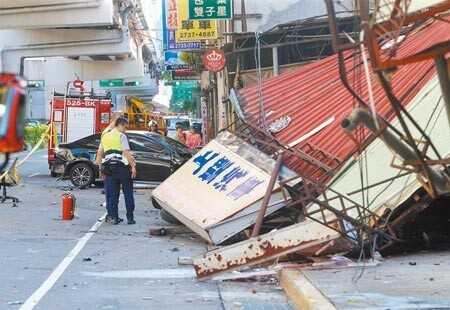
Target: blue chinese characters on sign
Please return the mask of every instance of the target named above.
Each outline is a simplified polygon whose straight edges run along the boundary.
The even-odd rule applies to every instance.
[[[222,192],[226,190],[226,185],[234,179],[240,178],[246,176],[248,173],[248,171],[243,169],[239,167],[236,167],[222,177],[221,181],[217,182],[213,184],[214,188],[220,190],[218,191]]]
[[[249,171],[244,169],[237,163],[232,161],[225,156],[219,156],[221,152],[214,152],[210,149],[204,153],[195,157],[192,161],[199,166],[191,173],[201,181],[211,185],[216,190],[223,192],[227,191],[227,186],[234,180],[242,178],[248,175]],[[226,195],[234,200],[237,200],[241,197],[252,192],[258,185],[265,181],[261,180],[254,176],[250,176],[239,184]]]
[[[259,179],[255,177],[251,177],[247,179],[244,182],[239,185],[231,192],[226,196],[230,196],[233,200],[237,200],[238,199],[244,195],[249,194],[255,188],[260,184],[263,183],[263,180],[259,180]]]

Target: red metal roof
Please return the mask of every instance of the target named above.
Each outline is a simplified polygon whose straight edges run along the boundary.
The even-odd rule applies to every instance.
[[[292,119],[288,127],[275,134],[278,139],[286,145],[298,139],[332,117],[334,121],[325,128],[294,147],[326,163],[329,159],[334,157],[340,160],[347,158],[355,149],[355,144],[343,131],[340,126],[341,120],[348,116],[358,103],[343,85],[339,76],[338,57],[334,55],[277,77],[270,78],[262,82],[262,91],[263,105],[265,113],[271,112],[266,118],[268,124],[279,118],[288,116]],[[402,105],[406,105],[429,80],[435,73],[433,61],[425,61],[398,68],[392,80],[392,88],[398,98],[404,98]],[[449,22],[450,16],[424,27],[420,32],[409,35],[398,52],[407,55],[427,47],[434,43],[450,40]],[[237,91],[237,95],[246,119],[253,123],[261,123],[261,118],[259,92],[259,85],[254,85]],[[367,91],[367,85],[360,64],[360,57],[349,55],[346,61],[349,82],[364,99],[368,98]],[[373,92],[377,113],[386,117],[391,111],[391,105],[380,85],[372,80]],[[295,170],[300,169],[305,173],[305,165],[291,167]],[[318,153],[330,155],[318,157]]]

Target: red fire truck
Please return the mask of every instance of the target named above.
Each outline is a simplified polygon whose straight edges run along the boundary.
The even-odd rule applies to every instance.
[[[66,142],[71,142],[97,132],[101,131],[107,127],[110,121],[111,115],[111,100],[106,96],[98,96],[84,93],[80,96],[72,96],[64,94],[55,94],[51,102],[51,112],[50,119],[51,125],[48,149],[48,159],[49,167],[52,172],[52,176],[57,176],[51,169],[55,159],[54,154],[54,149],[59,143]]]

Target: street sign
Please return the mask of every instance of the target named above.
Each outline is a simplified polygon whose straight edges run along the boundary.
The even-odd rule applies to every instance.
[[[110,79],[108,80],[100,80],[99,82],[99,86],[102,87],[122,87],[124,86],[124,82],[123,79]]]
[[[219,19],[223,20],[226,19],[232,19],[232,0],[188,0],[188,19],[191,20]]]

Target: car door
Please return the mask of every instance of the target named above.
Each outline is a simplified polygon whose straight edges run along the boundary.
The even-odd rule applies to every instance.
[[[134,135],[129,135],[129,139],[130,149],[136,161],[136,181],[149,182],[162,182],[172,173],[172,161],[170,152],[166,149],[152,140],[144,136]]]

